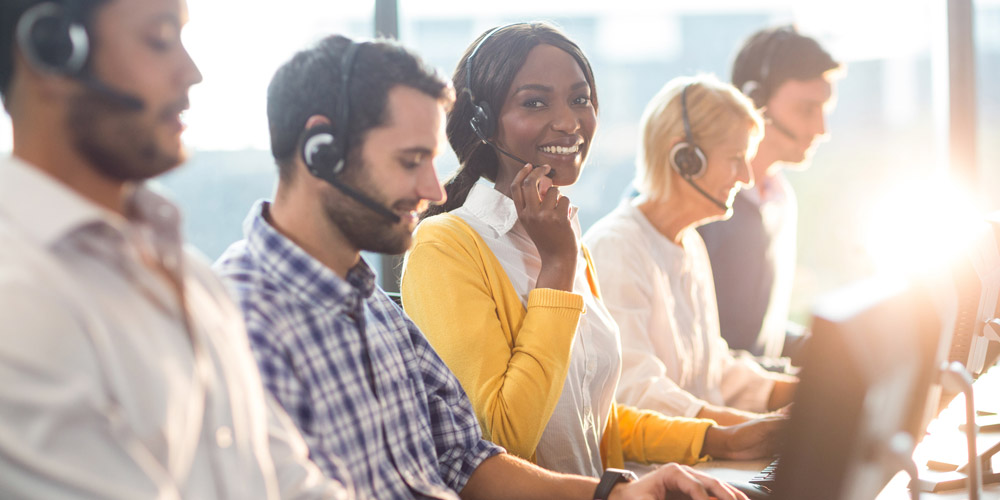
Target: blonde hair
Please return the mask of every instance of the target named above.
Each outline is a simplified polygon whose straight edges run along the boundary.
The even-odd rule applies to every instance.
[[[700,75],[695,77],[678,77],[667,83],[648,103],[640,122],[640,131],[635,186],[638,191],[649,199],[658,200],[666,199],[670,191],[672,179],[670,155],[671,147],[677,139],[686,140],[682,112],[681,91],[688,86],[686,98],[687,114],[693,140],[705,153],[723,143],[736,130],[746,130],[750,136],[748,156],[753,154],[763,135],[764,123],[751,101],[731,85],[722,82],[712,75]]]

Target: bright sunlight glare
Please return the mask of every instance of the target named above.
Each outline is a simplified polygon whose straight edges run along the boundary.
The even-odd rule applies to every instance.
[[[878,272],[911,276],[921,275],[932,267],[951,262],[967,249],[987,228],[984,215],[973,203],[973,196],[959,188],[945,174],[900,185],[876,202],[867,213],[871,214],[865,233],[866,248]]]

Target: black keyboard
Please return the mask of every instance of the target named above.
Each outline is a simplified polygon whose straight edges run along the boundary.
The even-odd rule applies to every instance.
[[[773,489],[773,485],[775,481],[775,476],[779,463],[780,457],[774,459],[771,463],[749,481],[751,483],[766,487],[769,489]]]

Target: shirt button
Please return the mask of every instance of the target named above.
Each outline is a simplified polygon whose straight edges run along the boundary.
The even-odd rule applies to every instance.
[[[233,443],[233,433],[230,427],[226,426],[222,426],[217,429],[216,434],[216,442],[220,449],[226,449],[230,447]]]

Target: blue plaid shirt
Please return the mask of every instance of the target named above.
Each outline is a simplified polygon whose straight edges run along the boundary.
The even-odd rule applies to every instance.
[[[235,293],[246,319],[252,347],[265,385],[299,426],[310,448],[311,458],[332,478],[349,474],[360,498],[455,498],[479,463],[503,449],[482,439],[480,427],[467,397],[456,378],[401,309],[375,285],[375,275],[363,260],[343,279],[278,232],[265,219],[269,203],[256,202],[244,224],[245,239],[233,244],[214,265],[216,270]]]

